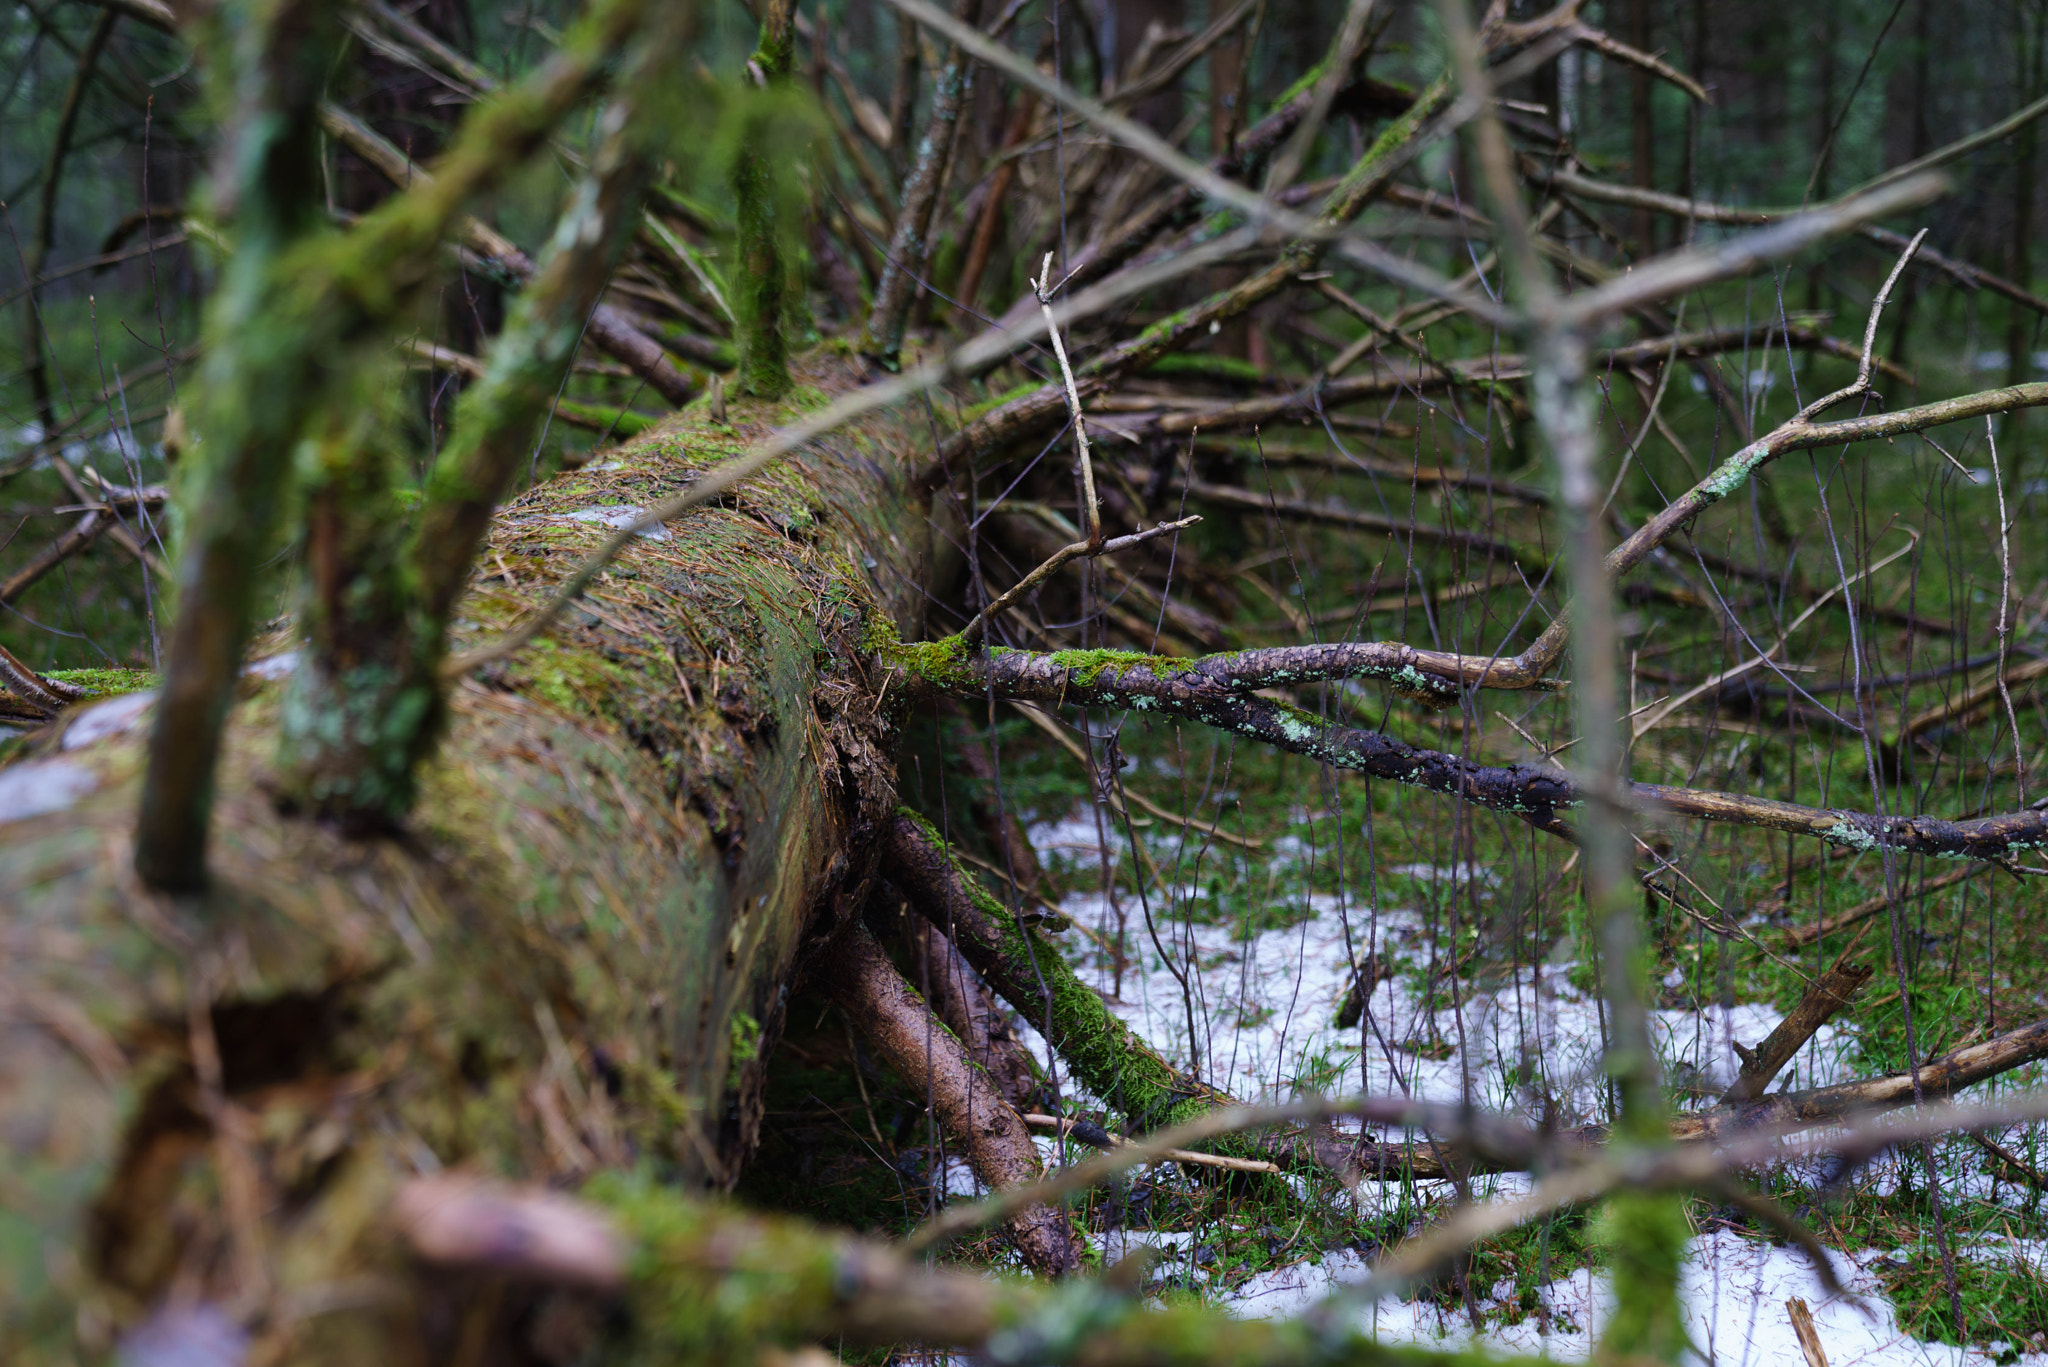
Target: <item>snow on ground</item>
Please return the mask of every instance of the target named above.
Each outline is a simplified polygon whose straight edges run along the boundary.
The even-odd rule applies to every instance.
[[[1874,1277],[1862,1267],[1882,1254],[1832,1258],[1836,1276],[1852,1295],[1831,1297],[1801,1253],[1719,1230],[1692,1241],[1681,1287],[1696,1361],[1722,1367],[1802,1363],[1786,1303],[1793,1296],[1806,1300],[1831,1367],[1916,1367],[1989,1361],[1989,1354],[1911,1339],[1899,1329]],[[1549,1330],[1534,1315],[1513,1326],[1491,1325],[1482,1338],[1493,1347],[1575,1361],[1587,1358],[1612,1305],[1604,1276],[1583,1269],[1544,1288]],[[1325,1258],[1320,1266],[1302,1265],[1256,1275],[1232,1297],[1238,1313],[1258,1317],[1296,1316],[1365,1274],[1367,1262],[1360,1254],[1344,1251]],[[1357,1311],[1357,1322],[1387,1340],[1449,1347],[1473,1341],[1462,1312],[1390,1298]],[[2029,1363],[2048,1361],[2048,1357],[2027,1357]]]
[[[1120,1017],[1173,1058],[1187,1059],[1191,1015],[1203,1075],[1246,1100],[1276,1101],[1304,1094],[1396,1094],[1531,1113],[1546,1102],[1571,1123],[1600,1118],[1600,1004],[1572,987],[1570,962],[1549,963],[1484,980],[1460,979],[1454,1008],[1427,1012],[1416,989],[1430,964],[1428,922],[1419,911],[1366,908],[1333,895],[1310,894],[1302,922],[1239,940],[1230,924],[1195,925],[1166,905],[1123,907],[1130,959],[1120,980],[1100,946],[1114,942],[1117,914],[1099,893],[1066,898],[1061,907],[1078,925],[1061,937],[1082,976],[1103,991]],[[1803,1362],[1785,1304],[1794,1295],[1807,1301],[1833,1367],[1897,1367],[1989,1361],[1990,1354],[1913,1340],[1901,1332],[1868,1267],[1885,1249],[1836,1257],[1835,1272],[1853,1297],[1831,1298],[1801,1253],[1720,1229],[1693,1239],[1684,1271],[1684,1297],[1698,1361],[1721,1367]],[[1731,1043],[1755,1044],[1782,1019],[1770,1006],[1747,1004],[1727,1009],[1655,1011],[1652,1024],[1669,1078],[1707,1091],[1725,1086],[1739,1067]],[[1582,1270],[1543,1289],[1549,1332],[1534,1315],[1513,1326],[1490,1323],[1483,1340],[1500,1348],[1575,1360],[1585,1358],[1607,1313],[1605,1275]],[[1308,1262],[1255,1275],[1223,1298],[1239,1313],[1258,1317],[1295,1315],[1366,1276],[1368,1256],[1345,1248]],[[1361,1323],[1387,1339],[1455,1345],[1472,1338],[1462,1313],[1392,1298],[1355,1310]],[[1784,1075],[1792,1087],[1826,1085],[1855,1075],[1855,1041],[1846,1031],[1825,1026]],[[1350,965],[1374,956],[1403,970],[1379,982],[1370,996],[1365,1049],[1358,1028],[1338,1031],[1332,1021],[1353,977]],[[1037,848],[1084,868],[1095,860],[1098,836],[1093,816],[1086,813],[1032,830]],[[1111,1260],[1139,1243],[1158,1248],[1183,1275],[1201,1281],[1188,1232],[1118,1231],[1102,1251]],[[1484,899],[1489,870],[1418,865],[1389,871],[1443,889],[1470,879]],[[1480,1183],[1480,1198],[1526,1191],[1525,1178],[1503,1174]],[[1187,994],[1157,947],[1194,966]],[[1026,1031],[1035,1053],[1049,1058],[1040,1038]]]

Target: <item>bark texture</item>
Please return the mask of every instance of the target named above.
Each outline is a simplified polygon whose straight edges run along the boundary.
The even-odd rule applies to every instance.
[[[974,1174],[993,1189],[1021,1188],[1043,1179],[1044,1171],[1026,1124],[948,1028],[897,971],[866,926],[856,923],[845,932],[834,954],[838,962],[828,982],[839,1005],[897,1074],[924,1091],[948,1134],[961,1139]],[[1080,1260],[1063,1210],[1042,1205],[1019,1213],[1008,1222],[1010,1233],[1027,1264],[1036,1272],[1058,1276],[1075,1271]]]
[[[525,1324],[538,1309],[495,1314],[465,1299],[474,1289],[407,1276],[377,1215],[404,1179],[455,1164],[550,1183],[635,1164],[702,1189],[729,1184],[758,1126],[762,1074],[804,955],[863,902],[872,876],[872,828],[888,817],[892,779],[856,649],[878,613],[910,631],[927,570],[927,510],[912,497],[892,429],[877,421],[809,447],[729,498],[640,539],[548,638],[452,691],[450,733],[407,828],[361,841],[279,811],[274,753],[284,655],[249,679],[228,730],[208,894],[179,900],[146,892],[129,871],[146,699],[128,697],[73,710],[34,741],[38,754],[0,774],[0,1163],[0,1361],[28,1365],[100,1359],[175,1292],[262,1326],[251,1362],[407,1364],[449,1360],[464,1334]],[[784,406],[731,402],[729,427],[694,411],[599,466],[555,479],[503,510],[457,620],[469,637],[503,626],[560,581],[627,505],[650,505],[848,380],[836,365],[813,370]],[[537,1360],[512,1347],[485,1360]]]

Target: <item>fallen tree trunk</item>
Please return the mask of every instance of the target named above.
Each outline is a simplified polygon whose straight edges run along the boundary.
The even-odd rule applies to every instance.
[[[458,1290],[396,1277],[331,1313],[334,1297],[394,1269],[369,1217],[407,1177],[453,1164],[546,1182],[640,1162],[698,1190],[728,1186],[759,1125],[763,1071],[807,956],[865,903],[876,830],[894,804],[889,753],[857,649],[877,614],[910,633],[935,569],[928,507],[909,482],[893,429],[877,421],[812,445],[728,499],[639,539],[549,638],[452,690],[450,728],[408,829],[362,840],[278,811],[273,753],[286,654],[251,672],[222,763],[210,892],[178,900],[146,892],[129,871],[145,698],[78,707],[32,742],[36,755],[0,775],[0,1126],[11,1158],[0,1184],[0,1360],[33,1365],[99,1357],[168,1294],[235,1306],[262,1329],[254,1361],[442,1361],[461,1322]],[[695,411],[603,464],[545,484],[502,510],[459,618],[468,634],[500,627],[530,609],[632,505],[653,504],[790,416],[789,407],[729,401],[730,428]],[[798,406],[852,379],[833,367],[806,375]]]

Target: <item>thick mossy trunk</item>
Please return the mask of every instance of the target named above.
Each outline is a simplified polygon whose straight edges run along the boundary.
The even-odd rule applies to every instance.
[[[382,1212],[405,1177],[450,1164],[548,1182],[641,1163],[700,1188],[730,1183],[759,1123],[762,1071],[808,952],[863,902],[893,795],[885,738],[855,649],[878,613],[909,635],[932,567],[927,522],[889,426],[875,422],[805,450],[727,498],[637,541],[546,640],[452,690],[449,731],[405,830],[360,841],[279,810],[274,759],[282,684],[253,677],[233,715],[220,783],[209,894],[183,903],[147,893],[129,871],[144,729],[133,697],[72,709],[0,781],[0,1362],[92,1362],[167,1299],[216,1303],[260,1330],[252,1362],[412,1364],[448,1360],[462,1337],[508,1321],[463,1303],[464,1290],[404,1276]],[[472,644],[541,599],[632,505],[650,505],[850,379],[835,362],[817,365],[784,405],[730,403],[731,427],[694,412],[586,470],[555,479],[502,511],[458,619]]]

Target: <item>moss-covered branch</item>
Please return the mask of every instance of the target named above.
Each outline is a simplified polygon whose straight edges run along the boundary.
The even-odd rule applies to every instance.
[[[217,751],[250,620],[260,564],[274,534],[305,389],[317,356],[302,349],[301,318],[275,318],[276,284],[289,275],[288,254],[314,233],[318,223],[316,102],[339,31],[339,5],[330,0],[241,0],[224,8],[209,27],[215,79],[240,115],[220,153],[227,201],[217,206],[233,223],[238,248],[227,262],[209,314],[198,423],[203,440],[181,466],[174,515],[181,540],[177,570],[178,613],[166,644],[165,678],[138,822],[135,864],[145,884],[185,892],[202,885]]]
[[[485,359],[484,372],[458,401],[454,431],[429,474],[422,508],[409,538],[393,507],[386,458],[375,440],[349,441],[321,470],[309,497],[309,588],[299,618],[309,646],[304,666],[294,674],[282,734],[294,797],[312,808],[361,825],[385,825],[404,815],[412,800],[414,771],[439,730],[447,620],[495,509],[530,450],[622,249],[638,225],[640,201],[651,178],[650,105],[688,49],[696,31],[694,5],[664,5],[636,48],[620,93],[601,116],[605,135],[586,173],[572,186],[545,251]]]
[[[135,868],[148,885],[185,892],[202,886],[215,761],[250,623],[260,566],[270,551],[294,449],[336,378],[356,373],[355,349],[410,301],[434,268],[441,239],[464,206],[526,161],[565,114],[589,94],[639,23],[648,0],[598,0],[536,74],[472,112],[432,178],[388,202],[340,237],[316,234],[318,167],[315,108],[339,11],[322,0],[307,0],[221,24],[233,49],[245,129],[225,154],[232,169],[237,246],[210,314],[194,458],[182,464],[177,504],[182,540],[178,570],[179,613],[170,640],[137,832]]]
[[[987,1351],[992,1361],[1116,1367],[1306,1367],[1310,1364],[1469,1367],[1515,1361],[1480,1350],[1448,1350],[1384,1343],[1343,1322],[1242,1319],[1219,1307],[1191,1304],[1156,1308],[1130,1290],[1093,1279],[1053,1288],[925,1268],[885,1245],[821,1231],[807,1221],[749,1216],[631,1180],[606,1180],[584,1192],[611,1212],[628,1248],[626,1297],[636,1321],[685,1363],[744,1362],[764,1344],[794,1345],[843,1337],[863,1344],[909,1343]]]
[[[788,208],[778,201],[776,177],[790,174],[786,159],[769,146],[774,125],[767,108],[752,113],[732,170],[738,237],[736,269],[731,284],[738,351],[738,382],[742,391],[766,398],[781,398],[790,388],[788,335],[800,300],[791,288],[790,227],[784,220]],[[759,44],[748,65],[748,75],[762,90],[773,92],[785,84],[793,61],[795,0],[767,0],[763,7]]]
[[[870,648],[899,673],[899,687],[966,699],[1003,698],[1048,705],[1117,708],[1201,723],[1348,770],[1445,794],[1519,818],[1535,827],[1570,839],[1567,816],[1583,800],[1576,779],[1556,767],[1483,765],[1461,756],[1411,745],[1381,731],[1348,726],[1253,691],[1265,687],[1343,677],[1377,677],[1428,700],[1441,700],[1441,680],[1416,671],[1406,646],[1377,644],[1298,647],[1181,659],[1110,651],[1034,652],[996,648],[975,651],[957,638],[908,645],[870,638]],[[2048,812],[2031,809],[1955,821],[1935,816],[1885,816],[1844,808],[1820,808],[1737,793],[1630,782],[1620,799],[1637,812],[1740,825],[1818,838],[1840,847],[2001,862],[2048,846]],[[1268,657],[1310,661],[1300,672],[1265,665]]]
[[[398,1194],[395,1222],[416,1254],[440,1266],[505,1274],[545,1285],[570,1285],[623,1299],[633,1338],[667,1363],[724,1364],[771,1360],[773,1351],[822,1342],[969,1350],[998,1363],[1071,1364],[1080,1367],[1480,1367],[1524,1360],[1479,1349],[1446,1350],[1380,1342],[1339,1316],[1279,1320],[1241,1319],[1223,1308],[1201,1304],[1151,1305],[1127,1279],[1075,1280],[1059,1288],[924,1266],[887,1244],[826,1230],[800,1218],[758,1216],[694,1198],[638,1175],[607,1176],[584,1186],[580,1202],[542,1191],[510,1189],[452,1175],[415,1180]]]

